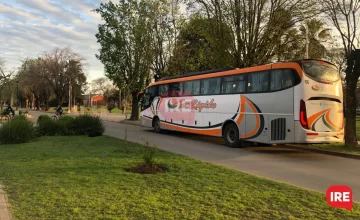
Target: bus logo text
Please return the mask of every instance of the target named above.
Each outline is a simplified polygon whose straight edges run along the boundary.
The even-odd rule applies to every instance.
[[[214,101],[214,99],[213,98],[210,102],[208,101],[207,101],[204,103],[196,99],[189,101],[182,99],[179,100],[179,103],[173,99],[171,99],[171,104],[175,104],[175,102],[177,107],[177,103],[180,110],[181,109],[191,109],[196,110],[200,112],[204,109],[214,109],[218,106],[217,105]],[[175,108],[175,105],[171,105],[172,108]],[[169,103],[170,105],[170,100]]]

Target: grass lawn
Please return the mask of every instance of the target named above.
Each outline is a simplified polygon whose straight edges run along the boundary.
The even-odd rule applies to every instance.
[[[0,145],[0,181],[6,188],[13,210],[16,219],[176,219],[357,219],[360,215],[360,206],[356,203],[351,213],[341,209],[334,209],[328,206],[325,199],[325,195],[257,177],[167,152],[159,151],[157,157],[159,162],[167,165],[169,169],[168,173],[142,175],[124,171],[129,165],[142,160],[143,146],[129,142],[128,151],[124,151],[124,141],[108,137],[89,138],[85,137],[43,137],[36,142],[19,145]]]

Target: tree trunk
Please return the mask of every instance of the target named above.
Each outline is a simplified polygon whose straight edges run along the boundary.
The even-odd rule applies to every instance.
[[[45,102],[45,111],[48,111],[49,109],[49,102],[48,98]]]
[[[40,110],[40,98],[36,98],[36,110]]]
[[[346,119],[345,128],[345,145],[348,146],[353,146],[351,147],[357,146],[356,127],[356,92],[357,78],[353,77],[349,77],[354,75],[347,73],[348,75],[346,82],[346,98],[345,96],[346,102],[345,115]]]
[[[121,90],[119,87],[119,102],[118,107],[120,111],[121,108]]]
[[[10,106],[13,106],[14,102],[14,96],[12,92],[11,91],[10,102]]]
[[[132,110],[130,120],[138,120],[139,118],[138,100],[138,92],[132,92]]]

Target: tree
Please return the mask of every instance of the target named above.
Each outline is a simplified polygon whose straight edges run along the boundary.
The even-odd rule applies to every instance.
[[[359,77],[360,77],[360,49],[357,48],[355,44],[355,40],[357,36],[357,25],[360,21],[360,2],[356,0],[324,0],[323,3],[324,8],[327,15],[331,20],[340,35],[343,46],[346,59],[346,75],[345,79],[346,83],[346,98],[345,96],[346,103],[345,114],[346,118],[345,129],[345,144],[348,146],[357,146],[356,127],[356,89]]]
[[[9,93],[8,95],[10,96],[9,100],[5,99],[6,102],[7,100],[12,107],[13,104],[13,89],[12,77],[15,72],[15,70],[9,70],[6,68],[6,64],[4,59],[0,57],[0,94],[6,87],[9,91]],[[1,111],[3,106],[3,101],[1,100],[0,104],[1,106]]]
[[[150,6],[150,15],[152,23],[151,39],[151,43],[152,51],[151,49],[152,58],[151,69],[153,73],[155,81],[157,81],[161,78],[165,76],[173,75],[173,72],[167,71],[170,58],[173,51],[177,45],[177,37],[178,33],[184,22],[184,19],[181,15],[179,11],[179,5],[178,0],[161,0],[159,1],[155,0],[150,2],[149,0]]]
[[[304,19],[311,17],[317,12],[315,9],[316,1],[300,0],[296,1],[288,0],[275,0],[271,1],[257,0],[248,1],[238,0],[192,0],[191,3],[197,3],[200,7],[202,12],[209,18],[215,19],[217,21],[212,23],[214,30],[221,30],[223,22],[231,26],[232,34],[232,48],[231,52],[233,60],[233,65],[237,67],[246,67],[264,64],[272,60],[278,52],[277,50],[286,42],[282,40],[295,24]],[[301,16],[303,11],[306,16]]]
[[[144,0],[136,1],[138,0],[121,0],[117,5],[112,2],[101,3],[99,8],[94,10],[100,14],[105,23],[98,26],[98,33],[95,35],[101,47],[98,54],[95,55],[104,65],[106,76],[114,82],[119,88],[121,86],[125,92],[130,90],[132,97],[132,111],[130,120],[136,120],[139,118],[138,101],[138,94],[148,82],[150,75],[150,70],[152,58],[151,53],[151,23],[149,11],[150,11],[150,5],[148,1]]]
[[[83,59],[80,55],[74,52],[68,47],[66,48],[56,48],[50,51],[45,51],[40,59],[43,60],[44,71],[37,73],[37,75],[44,78],[52,87],[57,99],[58,105],[62,105],[65,101],[66,95],[69,94],[69,90],[70,82],[81,87],[86,81],[86,78],[83,71],[83,65],[84,67]]]
[[[327,53],[327,49],[326,48],[323,44],[325,42],[330,38],[331,38],[330,34],[330,30],[329,28],[325,28],[325,22],[319,19],[314,18],[306,21],[306,25],[308,28],[309,51],[309,58],[318,59],[323,59]],[[300,28],[301,36],[305,36],[306,34],[306,30],[304,25],[303,24]],[[302,54],[306,53],[305,52],[305,47],[303,47],[302,50]],[[304,45],[305,45],[305,39],[303,38]]]
[[[110,82],[108,78],[104,77],[100,77],[92,81],[92,85],[93,91],[97,93],[101,93],[104,97],[106,104],[108,100],[109,91],[114,89],[112,84]]]
[[[23,61],[23,62],[16,77],[16,79],[20,81],[20,87],[25,96],[29,98],[30,100],[35,99],[34,101],[36,109],[39,110],[42,103],[44,103],[46,112],[49,108],[49,100],[53,93],[53,88],[44,77],[41,76],[45,74],[46,68],[44,64],[44,60],[40,59],[27,59]]]
[[[187,72],[202,71],[211,69],[227,67],[232,65],[232,58],[230,52],[232,46],[231,43],[231,28],[225,24],[222,25],[221,34],[212,28],[212,23],[216,21],[213,19],[205,18],[198,14],[192,16],[189,22],[183,26],[177,39],[177,45],[176,50],[173,51],[173,56],[170,60],[169,66],[167,70],[172,75],[176,75],[183,74]]]

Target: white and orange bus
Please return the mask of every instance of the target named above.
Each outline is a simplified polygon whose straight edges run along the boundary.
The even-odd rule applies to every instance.
[[[165,78],[148,86],[143,93],[140,118],[142,127],[153,127],[156,133],[165,130],[172,130],[197,134],[223,137],[227,145],[231,147],[248,146],[250,142],[269,144],[300,143],[322,143],[343,142],[344,132],[343,98],[342,85],[338,70],[334,64],[320,60],[307,59],[298,61],[282,62],[241,69],[235,68],[212,70]]]

